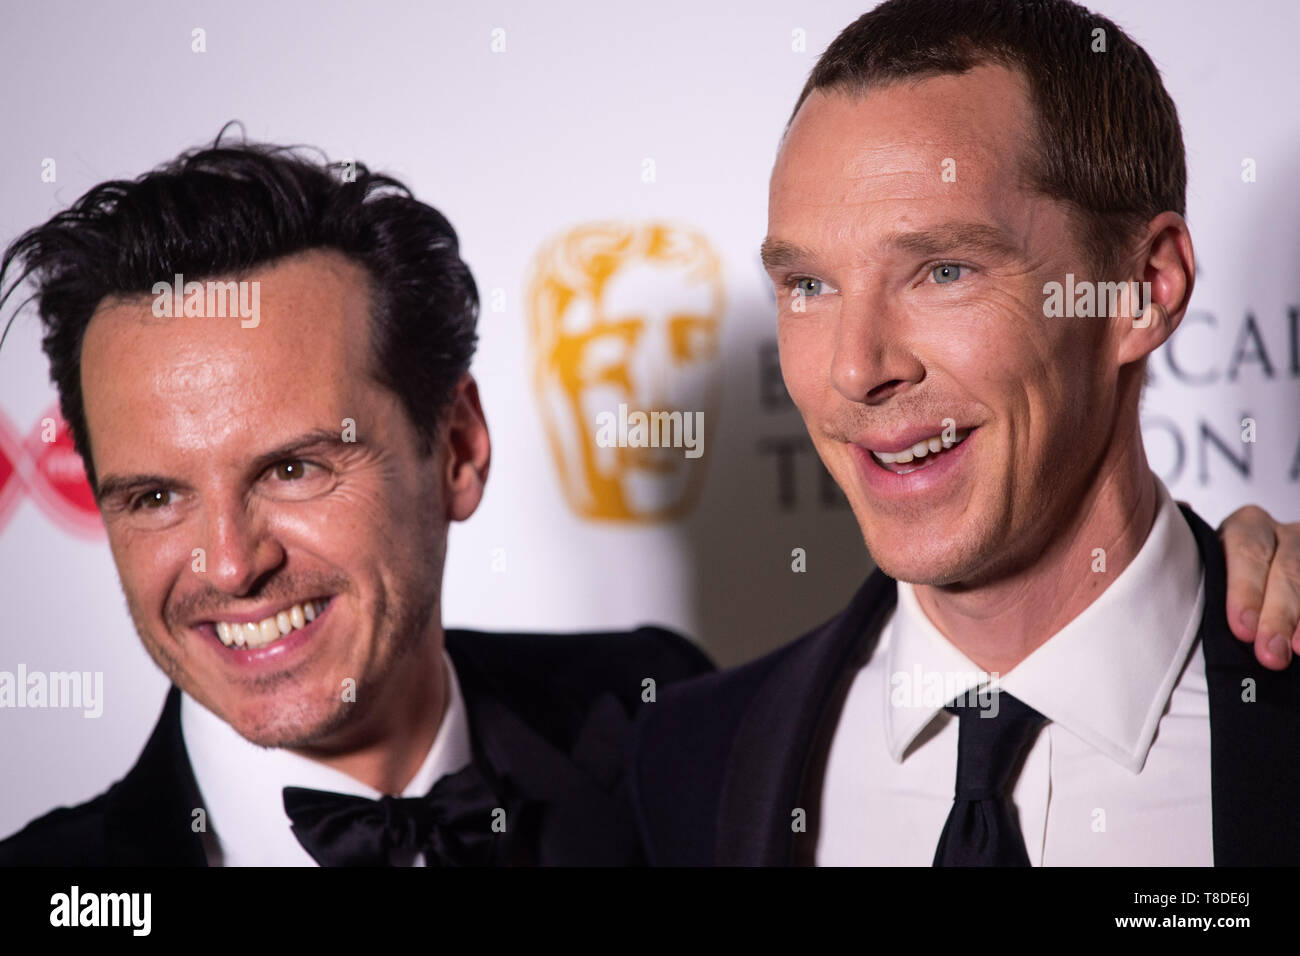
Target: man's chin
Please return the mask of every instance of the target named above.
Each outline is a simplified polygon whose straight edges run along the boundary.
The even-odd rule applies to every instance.
[[[335,702],[333,707],[322,707],[319,701],[311,703],[289,699],[283,699],[251,706],[246,703],[234,706],[219,715],[246,740],[264,748],[302,748],[321,745],[350,719],[349,705],[341,701]]]
[[[949,536],[942,539],[905,535],[898,535],[886,539],[877,534],[866,539],[868,550],[877,567],[892,579],[916,585],[940,587],[953,585],[968,581],[977,574],[982,563],[980,550],[968,542]]]

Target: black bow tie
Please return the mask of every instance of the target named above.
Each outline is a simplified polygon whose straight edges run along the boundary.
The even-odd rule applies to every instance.
[[[284,809],[293,822],[292,831],[305,850],[322,866],[390,866],[391,852],[398,848],[423,852],[427,866],[487,865],[492,861],[494,810],[504,807],[494,795],[474,763],[462,770],[439,779],[427,796],[406,798],[383,795],[379,800],[299,787],[283,788]]]

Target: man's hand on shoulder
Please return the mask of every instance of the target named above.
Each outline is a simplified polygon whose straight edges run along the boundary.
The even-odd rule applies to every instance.
[[[1264,667],[1274,670],[1284,670],[1300,650],[1300,523],[1278,523],[1263,509],[1249,504],[1232,513],[1218,529],[1225,551],[1227,574],[1227,614],[1231,630],[1242,641],[1254,643],[1256,657]]]

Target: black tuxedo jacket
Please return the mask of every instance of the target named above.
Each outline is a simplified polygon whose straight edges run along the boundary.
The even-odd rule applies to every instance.
[[[526,865],[633,865],[644,863],[627,799],[623,772],[630,718],[641,704],[642,680],[653,677],[659,687],[713,669],[707,658],[684,638],[660,628],[644,627],[629,633],[557,635],[483,633],[447,630],[446,647],[456,669],[468,715],[474,759],[497,791],[522,797],[528,810],[504,862]],[[180,732],[180,690],[173,686],[151,737],[131,772],[102,795],[76,807],[55,809],[0,844],[0,865],[207,865],[200,835],[191,831],[193,809],[203,806]]]
[[[789,865],[812,862],[826,753],[850,683],[875,644],[896,597],[896,582],[876,571],[840,615],[791,644],[740,668],[708,675],[675,686],[640,713],[634,731],[628,778],[639,829],[651,865]],[[1272,673],[1257,664],[1251,645],[1239,641],[1228,629],[1225,612],[1225,566],[1221,546],[1213,530],[1189,509],[1181,509],[1197,540],[1205,572],[1206,602],[1199,633],[1206,664],[1211,730],[1213,848],[1215,865],[1300,864],[1300,833],[1292,811],[1300,780],[1300,668]],[[792,812],[797,807],[807,812],[807,832],[792,833]],[[1248,679],[1254,682],[1255,701],[1244,702]]]

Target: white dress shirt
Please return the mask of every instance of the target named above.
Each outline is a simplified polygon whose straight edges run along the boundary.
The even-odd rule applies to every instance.
[[[1197,636],[1204,604],[1203,570],[1194,536],[1162,482],[1152,529],[1135,558],[1091,605],[1006,674],[991,681],[1048,718],[1030,746],[1010,792],[1031,865],[1212,865],[1209,709],[1203,657]],[[942,709],[953,697],[991,679],[944,637],[921,609],[913,586],[899,582],[897,605],[870,657],[854,678],[828,751],[815,860],[818,865],[930,865],[954,799],[959,720]]]
[[[316,861],[306,852],[291,831],[291,822],[284,811],[282,789],[288,785],[379,799],[383,794],[342,772],[284,749],[256,746],[190,696],[182,693],[180,715],[183,739],[207,813],[207,829],[203,842],[210,866],[317,866]],[[440,777],[463,769],[473,758],[467,714],[454,667],[444,650],[448,692],[443,719],[428,754],[401,796],[410,797],[426,795]],[[416,853],[409,862],[416,867],[425,865],[423,855]]]

